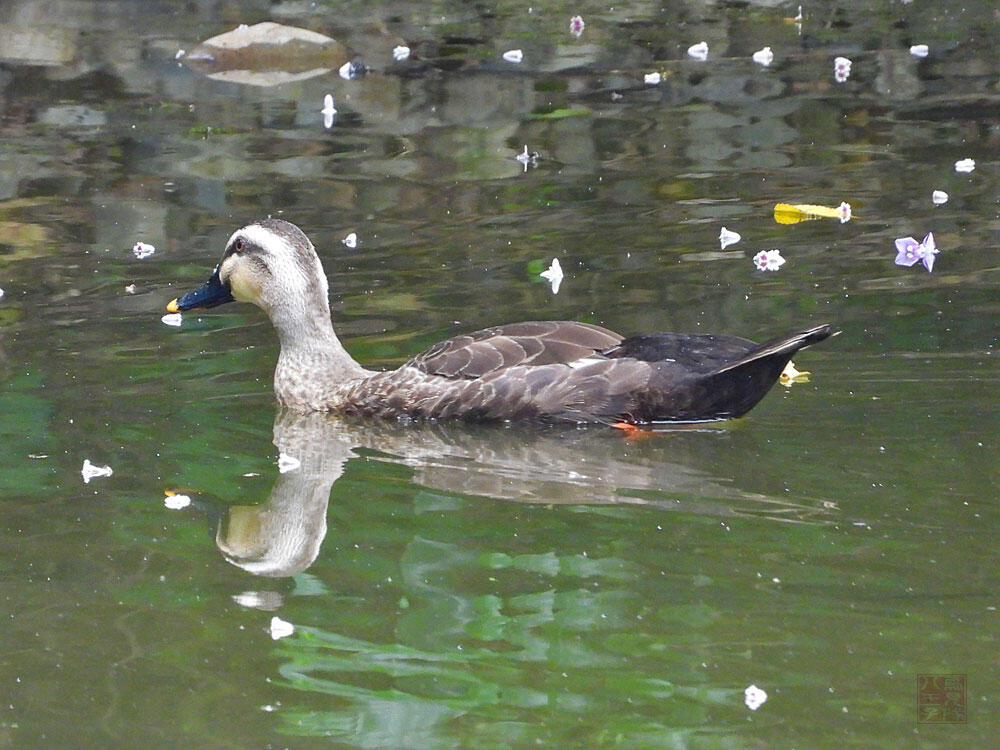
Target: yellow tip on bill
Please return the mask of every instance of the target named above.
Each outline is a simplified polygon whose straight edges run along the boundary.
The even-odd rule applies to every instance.
[[[166,307],[167,311],[171,313],[175,313],[180,312],[177,305],[178,299],[174,298]]]

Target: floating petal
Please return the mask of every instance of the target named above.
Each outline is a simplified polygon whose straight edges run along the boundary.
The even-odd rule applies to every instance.
[[[341,66],[338,71],[339,76],[346,80],[352,80],[361,77],[366,72],[367,68],[363,64],[350,61],[348,61]]]
[[[929,49],[928,45],[924,44],[918,44],[910,47],[909,51],[911,55],[920,58],[926,58],[929,53]]]
[[[99,477],[107,477],[112,475],[113,471],[110,466],[98,466],[91,463],[89,459],[85,459],[81,470],[81,474],[84,482],[88,484],[91,479]]]
[[[347,247],[351,249],[355,249],[358,244],[358,237],[356,233],[350,232],[341,242]]]
[[[584,31],[585,23],[581,15],[572,16],[570,23],[570,33],[576,37],[580,37]]]
[[[688,48],[687,53],[689,56],[697,60],[702,61],[707,59],[709,50],[707,42],[703,41]]]
[[[792,362],[789,360],[779,377],[779,382],[786,387],[790,387],[795,383],[809,382],[810,371],[798,371]]]
[[[778,249],[766,251],[761,251],[754,256],[753,261],[757,269],[761,271],[777,271],[785,262]]]
[[[334,103],[334,99],[332,94],[325,94],[322,112],[324,119],[324,127],[328,129],[333,126],[337,113]]]
[[[942,205],[948,202],[949,196],[947,192],[940,190],[934,190],[932,193],[932,202],[936,205]]]
[[[273,640],[277,640],[292,635],[295,631],[294,625],[276,616],[270,620],[270,633]]]
[[[398,45],[392,50],[393,57],[395,61],[402,61],[408,59],[411,51],[409,47],[404,45]]]
[[[745,705],[751,710],[756,711],[768,698],[767,692],[752,684],[745,689]]]
[[[770,65],[774,58],[774,54],[769,46],[767,46],[753,53],[752,58],[753,61],[765,67]]]
[[[176,327],[180,327],[183,321],[183,317],[181,313],[169,313],[161,316],[161,322],[169,326]]]
[[[644,83],[647,85],[658,85],[661,81],[661,74],[658,72],[652,72],[644,75]]]
[[[502,57],[505,61],[516,64],[521,62],[523,58],[523,53],[521,49],[512,49],[503,53]]]
[[[843,57],[836,57],[834,62],[835,64],[834,74],[835,80],[839,83],[846,82],[850,76],[852,63],[850,59]]]
[[[175,493],[169,490],[165,492],[164,505],[167,509],[176,510],[180,510],[188,507],[191,503],[191,497],[185,494]]]
[[[541,272],[540,276],[550,282],[553,294],[558,294],[559,289],[564,276],[561,266],[558,258],[554,258],[549,268]]]
[[[924,265],[928,272],[932,272],[935,256],[939,251],[936,247],[936,244],[932,233],[930,231],[920,244],[919,252],[921,261]]]
[[[155,247],[152,245],[144,243],[140,241],[135,244],[133,248],[133,253],[137,259],[143,259],[150,256],[155,253]]]
[[[527,145],[525,143],[523,152],[519,154],[514,158],[524,165],[524,171],[526,172],[529,165],[536,165],[537,160],[539,155],[538,152],[531,152],[529,153]]]
[[[911,266],[920,261],[920,256],[919,252],[920,244],[912,237],[904,237],[895,239],[895,246],[897,251],[897,255],[894,261],[896,265],[907,266]]]
[[[779,203],[774,206],[774,217],[776,222],[782,224],[794,224],[804,221],[822,218],[837,218],[843,223],[851,218],[851,212],[850,205],[845,202],[837,207],[830,207],[813,204],[791,204]]]
[[[722,227],[719,237],[721,249],[724,249],[730,245],[738,243],[742,239],[740,234],[736,232],[728,230],[726,227]]]
[[[967,173],[974,171],[976,164],[975,160],[970,158],[966,158],[955,162],[954,168],[956,172]]]

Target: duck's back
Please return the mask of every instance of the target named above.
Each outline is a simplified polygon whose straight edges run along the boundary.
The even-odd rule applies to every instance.
[[[553,364],[571,364],[617,345],[624,339],[621,335],[596,325],[569,321],[531,321],[493,327],[445,340],[409,360],[405,366],[413,367],[427,374],[453,378],[477,378],[499,370],[522,366],[539,366]]]
[[[620,344],[622,336],[600,326],[568,321],[535,321],[492,327],[443,341],[412,358],[397,370],[378,373],[355,385],[345,397],[344,411],[387,417],[401,416],[436,419],[503,420],[545,419],[557,421],[596,421],[626,406],[627,394],[647,381],[652,371],[647,364],[623,360],[616,362],[599,353]]]
[[[353,385],[338,408],[349,413],[424,419],[514,420],[535,419],[576,422],[613,421],[690,421],[738,417],[764,397],[793,353],[800,348],[829,335],[829,327],[820,327],[760,345],[746,339],[723,335],[653,334],[624,339],[618,334],[595,325],[562,321],[544,321],[499,326],[448,339],[415,356],[397,370],[375,374]]]

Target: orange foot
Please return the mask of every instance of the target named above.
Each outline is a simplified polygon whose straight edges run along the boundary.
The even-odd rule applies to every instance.
[[[612,425],[613,428],[621,430],[625,433],[626,439],[631,440],[643,439],[651,436],[655,434],[653,431],[644,429],[632,423],[621,421]]]

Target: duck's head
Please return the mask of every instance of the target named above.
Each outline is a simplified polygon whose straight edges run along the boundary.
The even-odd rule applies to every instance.
[[[310,239],[295,225],[284,220],[268,218],[243,227],[232,234],[227,243],[223,258],[204,285],[171,301],[167,306],[168,312],[180,312],[193,309],[214,307],[234,300],[250,302],[264,309],[273,320],[284,317],[281,312],[315,307],[329,315],[327,280]]]

